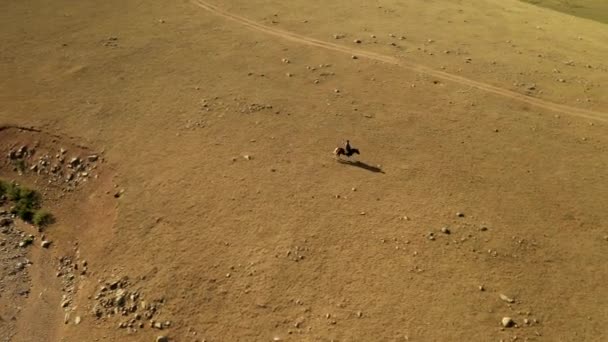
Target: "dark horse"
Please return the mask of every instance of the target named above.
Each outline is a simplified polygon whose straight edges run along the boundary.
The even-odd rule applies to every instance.
[[[346,148],[338,147],[334,150],[334,154],[338,157],[342,156],[340,155],[345,155],[346,157],[350,157],[355,154],[360,154],[359,150],[351,147],[349,141],[347,140],[345,147]]]

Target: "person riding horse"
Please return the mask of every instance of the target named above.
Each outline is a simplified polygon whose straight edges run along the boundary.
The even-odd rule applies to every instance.
[[[347,155],[352,155],[352,148],[351,148],[349,140],[346,140],[345,147],[346,148],[344,148]]]
[[[355,154],[360,154],[359,150],[355,148],[351,147],[349,140],[346,140],[346,143],[344,148],[340,147],[337,147],[334,151],[334,153],[338,158],[342,155],[346,155],[344,156],[350,157]]]

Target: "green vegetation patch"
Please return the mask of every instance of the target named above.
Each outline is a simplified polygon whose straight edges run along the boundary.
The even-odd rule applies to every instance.
[[[608,0],[521,0],[521,1],[550,9],[571,15],[596,21],[606,24],[608,24]]]
[[[12,203],[11,212],[26,222],[32,223],[40,227],[43,227],[53,223],[54,221],[53,215],[44,210],[41,210],[41,197],[36,191],[11,183],[0,180],[0,204],[5,201],[9,201]]]
[[[53,215],[47,211],[43,210],[39,210],[34,213],[32,220],[32,223],[37,226],[42,227],[47,226],[55,222]]]

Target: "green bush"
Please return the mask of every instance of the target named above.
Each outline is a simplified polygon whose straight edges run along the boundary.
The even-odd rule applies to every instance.
[[[55,220],[52,214],[44,210],[40,210],[35,212],[32,219],[32,223],[37,226],[40,227],[44,227],[53,223],[54,223]]]
[[[20,197],[20,189],[16,184],[12,183],[8,183],[6,189],[6,194],[7,198],[11,201],[17,201]]]
[[[8,197],[9,201],[15,201],[19,199],[19,194],[20,196],[21,191],[17,185],[12,183],[8,183],[6,187],[6,197]]]
[[[39,207],[40,199],[39,195],[34,191],[24,187],[20,187],[15,184],[10,184],[7,192],[9,200],[16,202],[21,202],[25,205],[30,208],[35,209]]]
[[[37,226],[42,227],[49,225],[55,222],[53,215],[47,211],[43,210],[40,210],[41,204],[41,200],[40,196],[37,192],[25,187],[22,187],[14,183],[10,183],[0,180],[0,197],[4,196],[10,201],[14,203],[10,211],[24,221],[32,223]]]
[[[34,213],[34,209],[28,206],[28,203],[25,201],[18,201],[13,207],[11,211],[13,213],[23,220],[27,222],[31,222],[33,218]]]
[[[5,181],[0,180],[0,197],[4,196],[8,187],[8,183],[4,182]]]
[[[26,222],[32,222],[35,213],[40,207],[40,197],[38,193],[25,187],[21,187],[13,183],[2,182],[0,185],[0,193],[6,194],[7,199],[15,203],[10,211]]]
[[[4,205],[7,199],[6,195],[8,184],[5,182],[0,180],[0,206]]]

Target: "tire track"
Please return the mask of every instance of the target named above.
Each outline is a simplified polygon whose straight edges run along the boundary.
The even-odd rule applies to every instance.
[[[191,0],[195,5],[214,14],[243,25],[252,29],[282,38],[293,42],[358,56],[405,68],[416,72],[423,73],[445,80],[476,88],[480,90],[531,105],[540,108],[555,112],[601,121],[608,122],[608,114],[600,112],[567,106],[532,97],[509,90],[460,76],[437,70],[431,68],[423,65],[368,51],[348,47],[308,37],[291,32],[267,26],[246,18],[233,14],[203,0]]]

